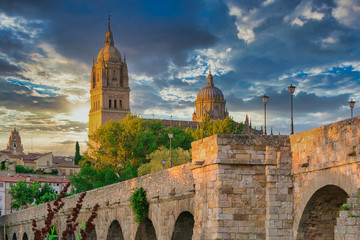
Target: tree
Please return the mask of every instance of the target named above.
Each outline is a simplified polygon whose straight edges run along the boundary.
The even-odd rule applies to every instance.
[[[76,142],[75,153],[74,161],[75,165],[79,165],[79,163],[82,157],[81,158],[80,151],[80,147],[78,142]]]
[[[11,188],[9,192],[12,198],[11,207],[16,209],[17,210],[22,207],[26,207],[30,204],[33,203],[36,196],[39,196],[40,192],[39,187],[40,189],[40,183],[36,181],[28,186],[25,180],[23,181],[19,181],[15,184],[11,185]]]
[[[125,168],[127,163],[131,163],[133,166],[138,167],[142,163],[146,162],[146,156],[158,148],[160,141],[159,136],[163,130],[163,127],[160,120],[145,120],[137,116],[130,113],[126,118],[119,122],[111,121],[106,122],[103,126],[98,129],[96,133],[89,138],[96,144],[90,145],[91,157],[85,154],[85,161],[88,161],[92,163],[96,169],[111,169],[114,171],[118,171]]]
[[[212,135],[217,134],[241,134],[243,129],[243,124],[241,123],[237,123],[230,117],[228,117],[223,120],[219,120],[211,121],[211,120],[208,114],[205,117],[200,124],[200,127],[195,130],[192,131],[192,135],[195,140],[199,140]]]
[[[80,193],[86,191],[104,186],[119,182],[121,181],[120,177],[111,169],[96,169],[90,164],[84,164],[81,169],[79,173],[74,173],[76,174],[71,175],[70,179],[72,184],[76,190],[76,193]]]
[[[57,195],[54,189],[50,187],[51,186],[47,183],[44,183],[46,184],[43,184],[37,196],[35,196],[35,204],[41,204],[52,201],[56,199]]]
[[[50,187],[48,183],[46,183],[42,186],[37,180],[32,183],[28,185],[25,180],[23,181],[19,181],[15,184],[11,186],[11,190],[9,192],[12,198],[11,206],[17,210],[22,207],[26,207],[35,202],[36,205],[45,203],[51,201],[55,200],[57,196],[54,190]]]
[[[171,131],[173,133],[172,144],[173,148],[175,148],[179,147],[185,150],[187,150],[191,149],[191,144],[194,140],[193,136],[192,135],[192,130],[188,128],[184,129],[183,130],[180,126],[174,127],[171,126],[167,128],[162,130],[159,135],[159,143],[158,147],[163,146],[164,146],[169,149],[170,147],[170,141],[168,135]]]
[[[164,168],[169,168],[170,166],[170,160],[169,158],[170,154],[170,150],[166,148],[162,145],[160,148],[152,153],[148,156],[149,162],[140,166],[138,169],[138,172],[139,176],[160,171]],[[185,150],[181,148],[177,148],[172,150],[172,160],[173,166],[176,166],[187,163],[191,161],[191,154],[189,150]],[[162,160],[166,160],[165,166],[163,167],[162,162]]]

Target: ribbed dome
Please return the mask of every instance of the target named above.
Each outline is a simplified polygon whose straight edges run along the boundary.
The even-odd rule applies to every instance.
[[[207,86],[200,90],[197,96],[197,100],[219,100],[223,101],[224,100],[224,96],[221,90],[214,86]]]
[[[207,86],[200,90],[197,96],[197,100],[218,100],[222,101],[224,100],[224,96],[221,90],[214,86],[213,77],[211,73],[211,71],[209,71],[209,73],[207,77]]]
[[[107,45],[109,46],[104,46],[100,51],[97,58],[97,61],[102,61],[104,58],[104,61],[120,62],[121,61],[121,57],[120,52],[113,46],[111,46]]]

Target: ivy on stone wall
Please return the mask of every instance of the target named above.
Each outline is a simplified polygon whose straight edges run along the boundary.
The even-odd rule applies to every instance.
[[[140,223],[145,221],[145,220],[148,216],[149,209],[149,205],[147,201],[146,195],[146,191],[141,187],[136,189],[135,190],[132,194],[129,200],[130,200],[130,204],[132,208],[132,210],[135,215],[135,222]]]

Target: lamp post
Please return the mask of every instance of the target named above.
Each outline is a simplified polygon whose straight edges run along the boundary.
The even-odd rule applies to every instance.
[[[173,134],[174,133],[170,132],[168,134],[170,141],[170,168],[172,168],[172,142]]]
[[[349,106],[351,110],[351,120],[353,117],[353,110],[356,102],[352,99],[350,99],[352,100],[348,102]]]
[[[289,92],[291,95],[291,134],[294,134],[293,117],[293,95],[295,91],[295,89],[296,87],[291,84],[288,88]]]
[[[266,122],[266,105],[269,99],[269,97],[264,94],[265,95],[261,97],[262,99],[263,104],[264,102],[264,135],[267,135]]]
[[[163,171],[165,168],[166,160],[163,160],[161,161],[163,166]]]

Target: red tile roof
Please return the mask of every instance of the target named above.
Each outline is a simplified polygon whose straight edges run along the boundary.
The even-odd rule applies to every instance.
[[[30,177],[21,176],[15,177],[9,177],[5,176],[7,177],[0,177],[0,182],[16,182],[26,180],[27,183],[31,183],[35,181],[37,181],[41,183],[43,182],[52,183],[70,183],[70,180],[66,179],[56,178],[46,179],[48,178]],[[29,180],[31,181],[28,181]]]

